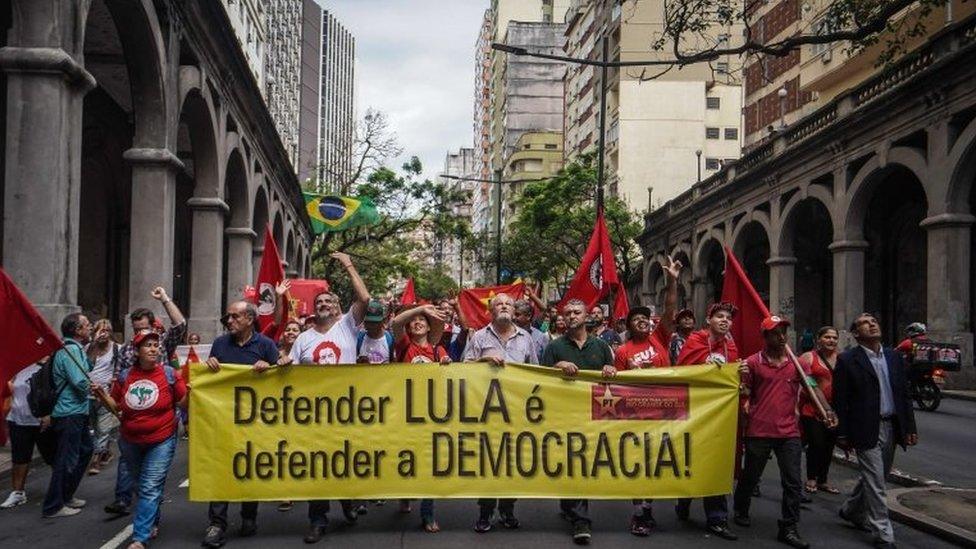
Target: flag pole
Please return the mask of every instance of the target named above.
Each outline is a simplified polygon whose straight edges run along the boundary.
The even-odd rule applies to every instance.
[[[803,385],[811,401],[814,403],[821,418],[828,419],[828,414],[835,415],[833,410],[829,403],[822,401],[817,392],[813,390],[817,383],[810,384],[809,378],[799,363],[798,358],[788,343],[786,346],[787,355],[803,381]]]

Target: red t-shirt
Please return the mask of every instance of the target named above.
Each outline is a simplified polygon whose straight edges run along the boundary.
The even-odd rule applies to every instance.
[[[812,358],[811,374],[829,404],[832,402],[832,371],[816,352],[810,352],[809,354]],[[811,401],[806,391],[801,391],[801,415],[805,417],[818,417],[815,405]],[[801,359],[801,365],[804,363]]]
[[[173,396],[162,365],[158,366],[152,370],[147,371],[133,366],[129,371],[124,388],[120,380],[116,380],[112,388],[111,394],[122,410],[122,417],[120,431],[126,441],[136,444],[153,444],[161,442],[173,435],[176,427],[176,417]],[[174,386],[176,401],[180,400],[187,394],[186,383],[178,371],[174,371],[176,382]]]
[[[739,360],[737,347],[730,334],[723,340],[711,341],[709,329],[703,329],[691,333],[686,340],[678,357],[676,365],[696,365],[710,363],[717,359],[721,363],[730,363]]]
[[[442,357],[447,356],[446,352],[441,345],[432,346],[428,343],[423,345],[419,345],[413,342],[409,336],[404,335],[395,344],[394,351],[398,362],[419,363],[440,362]]]
[[[745,433],[746,437],[791,438],[800,436],[798,420],[798,403],[803,380],[788,358],[777,364],[771,364],[766,355],[762,351],[749,357],[745,362],[748,367],[748,373],[741,374],[741,384],[750,389],[749,400],[749,413]],[[804,366],[804,372],[809,375],[809,368]]]
[[[631,359],[638,364],[638,368],[644,368],[643,363],[650,363],[654,368],[671,366],[668,351],[668,345],[671,334],[664,329],[663,323],[659,323],[647,338],[639,340],[630,338],[615,350],[614,368],[621,371],[630,369],[628,362]]]

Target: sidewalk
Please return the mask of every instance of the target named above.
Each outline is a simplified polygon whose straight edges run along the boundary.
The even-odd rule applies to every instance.
[[[944,397],[949,398],[961,400],[972,401],[976,401],[976,391],[972,390],[944,390],[943,393]]]
[[[900,522],[965,547],[976,547],[976,490],[929,486],[917,488],[901,488],[888,491],[887,501],[891,517]]]

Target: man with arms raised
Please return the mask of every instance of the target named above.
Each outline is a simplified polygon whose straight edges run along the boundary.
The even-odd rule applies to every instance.
[[[357,340],[359,325],[363,322],[370,299],[370,295],[349,256],[345,253],[335,252],[330,256],[339,262],[348,274],[352,283],[354,299],[347,312],[343,315],[338,296],[330,292],[324,292],[317,295],[314,301],[315,309],[315,324],[313,328],[302,333],[293,344],[290,357],[293,363],[326,365],[335,364],[353,364],[357,362]],[[315,543],[321,539],[328,523],[328,513],[330,505],[328,500],[309,501],[309,512],[310,528],[304,539],[305,543]],[[357,516],[351,500],[340,500],[343,514],[347,521],[355,523]]]

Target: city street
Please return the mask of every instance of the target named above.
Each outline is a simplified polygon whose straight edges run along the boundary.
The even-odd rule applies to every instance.
[[[337,510],[333,510],[333,523],[322,545],[405,547],[454,547],[475,543],[483,547],[536,547],[571,544],[568,525],[559,518],[555,501],[523,501],[516,507],[523,526],[517,531],[496,530],[480,536],[471,530],[476,508],[472,500],[437,501],[436,516],[443,530],[438,534],[425,534],[420,528],[416,503],[412,515],[398,515],[396,501],[375,507],[354,526],[344,526]],[[77,495],[90,503],[77,517],[48,520],[40,519],[40,505],[50,470],[41,466],[31,473],[28,483],[29,504],[0,513],[0,546],[29,546],[35,549],[67,546],[92,548],[120,546],[128,540],[129,517],[109,520],[100,508],[111,500],[115,467],[97,476],[85,478]],[[976,445],[976,436],[970,426],[976,418],[976,402],[946,399],[935,413],[915,411],[922,444],[906,453],[899,451],[894,465],[906,473],[928,477],[952,486],[974,486],[973,478],[962,465],[969,459],[969,449]],[[731,542],[710,538],[700,528],[702,517],[699,505],[694,505],[691,523],[679,523],[671,510],[671,501],[657,502],[655,512],[660,526],[648,539],[636,538],[627,531],[631,504],[620,501],[595,501],[590,505],[594,520],[593,546],[634,547],[663,543],[676,547],[728,547]],[[153,547],[187,547],[197,545],[206,527],[206,504],[187,502],[186,443],[182,442],[168,481],[161,533]],[[836,511],[844,496],[816,494],[813,503],[805,506],[800,531],[813,545],[835,549],[870,547],[870,536],[855,531],[837,518]],[[257,536],[246,540],[237,537],[237,506],[232,507],[229,547],[304,546],[301,539],[306,527],[304,504],[297,504],[291,512],[281,513],[271,503],[260,506]],[[732,526],[740,535],[739,545],[748,544],[754,547],[782,547],[775,539],[779,505],[778,478],[774,460],[765,473],[761,497],[753,504],[753,526],[748,529]],[[953,545],[896,522],[896,538],[900,547],[939,548]],[[853,470],[835,464],[831,473],[832,482],[846,493],[853,485]]]

